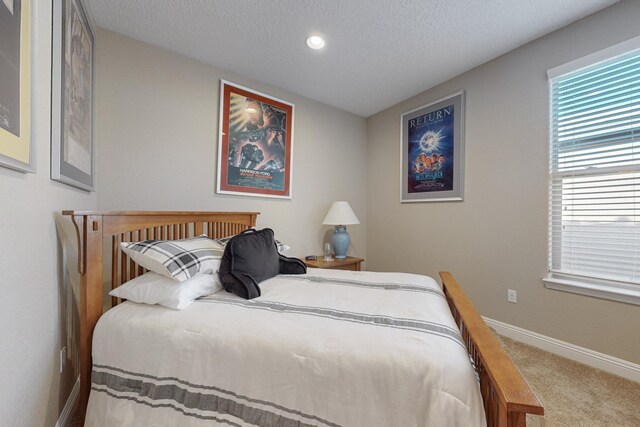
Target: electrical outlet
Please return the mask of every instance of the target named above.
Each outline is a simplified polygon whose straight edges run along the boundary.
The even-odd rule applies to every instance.
[[[517,303],[517,292],[516,290],[508,289],[507,296],[507,298],[508,302],[515,303]]]
[[[66,346],[60,350],[60,372],[62,373],[66,363]]]

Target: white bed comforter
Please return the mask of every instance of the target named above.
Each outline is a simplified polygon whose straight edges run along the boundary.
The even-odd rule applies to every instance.
[[[476,376],[439,286],[429,277],[409,274],[361,272],[309,269],[308,274],[299,276],[280,276],[261,283],[262,297],[247,301],[223,291],[197,301],[183,311],[126,302],[103,314],[96,327],[93,342],[93,379],[86,424],[90,426],[202,426],[206,425],[315,426],[484,426],[484,414]]]

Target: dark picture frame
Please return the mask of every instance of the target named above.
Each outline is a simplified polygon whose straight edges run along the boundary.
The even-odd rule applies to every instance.
[[[461,91],[401,114],[401,169],[401,203],[420,202],[459,201],[463,200],[464,177],[464,124],[465,92]]]
[[[95,183],[95,95],[95,35],[90,17],[85,6],[81,0],[53,0],[53,9],[52,126],[51,165],[51,179],[88,191],[93,191]]]
[[[294,104],[221,79],[220,96],[220,108],[217,177],[217,193],[224,194],[291,199],[292,195],[293,124],[294,114]]]

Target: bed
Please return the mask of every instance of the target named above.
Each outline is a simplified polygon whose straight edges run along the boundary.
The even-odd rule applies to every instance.
[[[104,311],[103,282],[114,288],[146,272],[120,251],[120,243],[151,239],[180,239],[204,234],[214,239],[233,235],[255,226],[258,212],[92,212],[64,211],[74,223],[78,239],[78,268],[80,275],[80,404],[83,417],[91,403],[86,425],[210,425],[468,425],[525,426],[527,413],[543,415],[542,406],[450,273],[441,273],[442,289],[429,277],[411,274],[356,272],[311,269],[303,276],[279,276],[262,283],[263,296],[249,302],[222,291],[198,300],[185,310],[176,311],[111,299],[112,309]],[[143,397],[135,387],[146,389]]]

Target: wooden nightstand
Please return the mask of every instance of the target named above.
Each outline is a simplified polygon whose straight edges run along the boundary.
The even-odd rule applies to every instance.
[[[334,258],[334,261],[323,261],[321,254],[316,261],[308,260],[304,261],[307,266],[312,268],[335,269],[344,270],[361,271],[361,264],[364,260],[364,259],[346,256],[348,257],[341,259]]]

